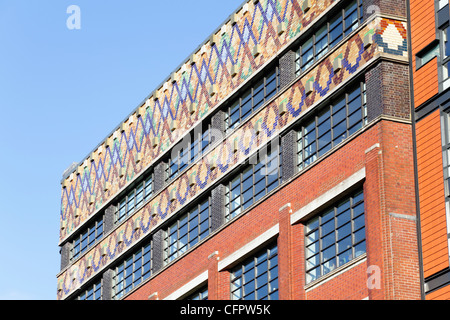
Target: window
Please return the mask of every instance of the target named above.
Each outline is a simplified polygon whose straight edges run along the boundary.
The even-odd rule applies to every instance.
[[[281,170],[281,146],[272,147],[270,144],[267,148],[261,149],[258,155],[258,162],[255,164],[251,164],[253,158],[250,158],[242,171],[237,174],[226,183],[225,188],[225,219],[229,220],[236,216],[246,209],[255,202],[278,186],[281,182],[282,173]]]
[[[277,93],[279,86],[279,67],[275,67],[267,71],[248,87],[241,92],[237,98],[232,99],[225,112],[226,114],[225,120],[226,132],[230,132],[257,110],[274,95]]]
[[[278,300],[278,266],[277,245],[273,243],[272,245],[253,256],[234,268],[231,272],[231,296],[232,300]]]
[[[79,257],[96,243],[103,237],[103,215],[86,228],[75,237],[72,244],[71,252],[70,256],[72,261]]]
[[[450,27],[447,27],[439,32],[441,32],[441,55],[442,71],[443,69],[442,76],[443,77],[442,81],[444,81],[448,79],[450,75],[449,73],[450,67],[450,48],[449,35]]]
[[[297,135],[297,166],[300,171],[315,161],[321,156],[362,127],[367,124],[367,117],[365,87],[365,83],[360,83],[348,89],[347,92],[332,101],[332,104],[324,107],[311,119],[303,124],[298,130]]]
[[[208,289],[207,285],[205,286],[193,293],[188,296],[185,300],[208,300]]]
[[[117,206],[117,209],[115,219],[116,222],[120,222],[124,220],[128,216],[134,213],[136,209],[140,207],[150,198],[153,193],[153,189],[152,184],[153,180],[153,176],[149,175],[145,180],[141,182],[134,188],[127,193],[126,196],[122,197]]]
[[[445,198],[446,208],[447,214],[450,214],[450,109],[448,109],[443,112],[443,128],[442,126],[443,133],[442,135],[443,147],[444,181]],[[448,102],[444,106],[442,107],[448,107]]]
[[[185,252],[191,247],[204,238],[210,233],[211,227],[211,222],[210,197],[196,205],[190,210],[184,214],[168,227],[165,233],[164,258],[165,263],[172,261]]]
[[[183,170],[187,168],[189,164],[195,161],[208,151],[210,146],[217,141],[210,123],[206,121],[202,121],[202,124],[197,128],[190,132],[189,140],[180,142],[173,150],[172,148],[171,156],[167,161],[166,172],[165,177],[166,181],[174,180]]]
[[[92,285],[88,287],[84,290],[82,292],[76,299],[79,300],[102,300],[102,283],[101,279],[100,279]]]
[[[112,291],[112,299],[119,299],[151,275],[152,259],[151,244],[151,240],[138,249],[121,263],[114,268]]]
[[[435,57],[439,56],[439,43],[434,42],[429,46],[428,46],[420,52],[417,54],[416,65],[416,70],[430,61]]]
[[[313,281],[350,261],[366,252],[365,235],[365,221],[363,192],[359,191],[313,218],[306,223],[305,230],[306,283]]]
[[[327,21],[319,25],[310,37],[303,41],[296,53],[296,58],[295,62],[296,68],[296,75],[298,76],[312,65],[312,64],[323,56],[332,48],[346,36],[356,29],[362,21],[363,17],[362,0],[353,0],[345,8],[340,10]]]

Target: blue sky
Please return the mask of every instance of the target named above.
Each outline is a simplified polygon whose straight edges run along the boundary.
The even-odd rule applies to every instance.
[[[60,271],[59,238],[60,182],[63,172],[71,163],[80,161],[149,94],[241,4],[242,0],[213,1],[202,0],[188,1],[178,0],[164,1],[142,0],[125,1],[87,0],[0,0],[0,118],[1,122],[0,153],[0,260],[0,300],[15,299],[52,300],[56,298],[56,274]],[[66,12],[69,5],[77,5],[81,11],[81,30],[69,30],[65,24],[70,15]]]

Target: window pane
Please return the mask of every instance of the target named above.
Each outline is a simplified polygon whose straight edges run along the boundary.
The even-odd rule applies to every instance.
[[[363,212],[356,216],[355,215],[354,209],[363,204],[363,195],[361,191],[357,191],[353,196],[349,196],[310,220],[306,223],[305,232],[305,240],[306,280],[308,284],[322,275],[330,272],[339,266],[364,253],[365,251],[365,239],[364,216]],[[318,235],[321,235],[320,243],[317,241]],[[336,211],[336,218],[333,217]],[[355,204],[353,207],[349,204]]]
[[[274,292],[278,289],[278,284],[277,280],[278,276],[278,269],[276,265],[276,251],[272,251],[277,247],[270,247],[262,250],[249,258],[234,268],[231,273],[231,295],[232,299],[243,299],[247,300],[262,299],[278,299],[278,294],[268,295],[269,293]],[[271,257],[270,264],[267,257]],[[269,264],[271,268],[269,272],[268,268]],[[243,269],[244,273],[240,279]],[[255,265],[255,261],[257,261],[256,267]],[[269,280],[271,281],[269,286]]]

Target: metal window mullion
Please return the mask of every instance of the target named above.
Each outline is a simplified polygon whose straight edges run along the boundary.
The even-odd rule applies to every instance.
[[[243,197],[243,174],[242,172],[238,175],[240,175],[239,183],[240,189],[240,196],[239,194],[240,200],[239,207],[240,209],[240,213],[238,214],[242,213],[243,203],[244,198]],[[244,171],[243,169],[242,171]],[[253,186],[252,187],[253,189]]]
[[[316,34],[317,30],[315,30],[315,31],[312,35],[312,41],[313,57],[313,61],[312,61],[313,63],[317,60],[316,57],[317,52],[316,47]]]
[[[255,98],[254,100],[255,93],[255,89],[254,85],[252,85],[251,90],[251,110],[250,114],[251,114],[254,112]],[[263,82],[264,84],[264,80],[263,78]]]
[[[337,226],[337,208],[338,207],[334,206],[334,218],[333,216],[334,223],[334,227],[335,245],[335,253],[336,265],[337,267],[339,263],[338,258],[338,246],[337,241],[338,243]]]
[[[330,49],[330,25],[329,18],[326,23],[327,25],[327,53]]]
[[[314,142],[316,146],[315,147],[315,154],[316,158],[318,158],[319,152],[319,140],[318,123],[318,116],[316,115],[315,114],[314,118],[315,142]],[[311,157],[314,159],[314,156]],[[312,163],[314,161],[313,159]]]
[[[361,17],[360,8],[360,2],[361,2],[360,0],[356,0],[357,10],[357,15],[358,25],[359,25]]]
[[[304,170],[305,166],[305,135],[305,129],[304,125],[301,126],[302,138],[302,142],[301,140],[302,146],[302,151],[301,149],[302,155],[302,167]]]
[[[239,103],[239,123],[241,123],[242,117],[242,98],[240,95],[238,99]]]
[[[361,116],[361,125],[363,128],[364,124],[364,106],[364,87],[363,82],[360,82],[360,98],[361,104],[360,108]]]
[[[352,248],[351,246],[352,252],[352,258],[356,257],[355,256],[355,244],[356,246],[355,239],[355,230],[353,220],[354,222],[354,210],[353,210],[355,205],[353,196],[351,196],[350,199],[350,216],[351,234],[351,240]]]
[[[346,124],[346,135],[345,139],[347,139],[349,135],[349,96],[348,92],[346,93],[345,94],[345,100],[346,118],[345,120]]]
[[[125,198],[125,205],[124,203],[125,214],[123,217],[119,217],[122,218],[126,216],[128,216],[128,195],[126,195]],[[119,211],[119,216],[120,214],[120,209]]]
[[[303,72],[302,68],[303,66],[303,44],[299,46],[299,72],[300,70],[299,74],[300,76]]]
[[[319,253],[319,263],[320,273],[319,277],[323,275],[323,261],[324,263],[323,255],[322,236],[322,218],[323,217],[319,216],[318,223],[318,234],[319,250],[318,255]]]
[[[267,90],[266,91],[267,83],[267,77],[265,74],[263,77],[263,90],[262,88],[263,94],[263,100],[262,104],[264,104],[266,102]],[[275,78],[276,78],[276,69],[275,71]],[[276,79],[275,79],[275,83],[276,83]]]
[[[254,202],[255,192],[255,166],[258,164],[253,164],[251,165],[252,167],[252,191],[251,200],[252,198],[251,202],[253,203]]]
[[[177,241],[176,239],[177,247],[176,245],[177,249],[175,255],[175,257],[178,257],[179,256],[180,246],[180,220],[178,219],[176,224],[177,226],[176,235],[177,233]]]

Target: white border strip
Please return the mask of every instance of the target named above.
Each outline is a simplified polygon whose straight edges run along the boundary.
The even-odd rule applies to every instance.
[[[270,240],[279,233],[279,224],[275,225],[256,238],[249,242],[239,249],[225,258],[224,260],[219,261],[218,266],[218,271],[222,271],[249,253],[265,243]]]
[[[330,202],[342,193],[353,186],[361,181],[365,178],[365,168],[362,168],[351,176],[323,194],[312,201],[291,215],[291,225],[299,221],[322,206]]]
[[[165,298],[162,300],[176,300],[203,283],[203,282],[207,281],[208,277],[208,269],[201,274],[186,284],[169,295]]]

